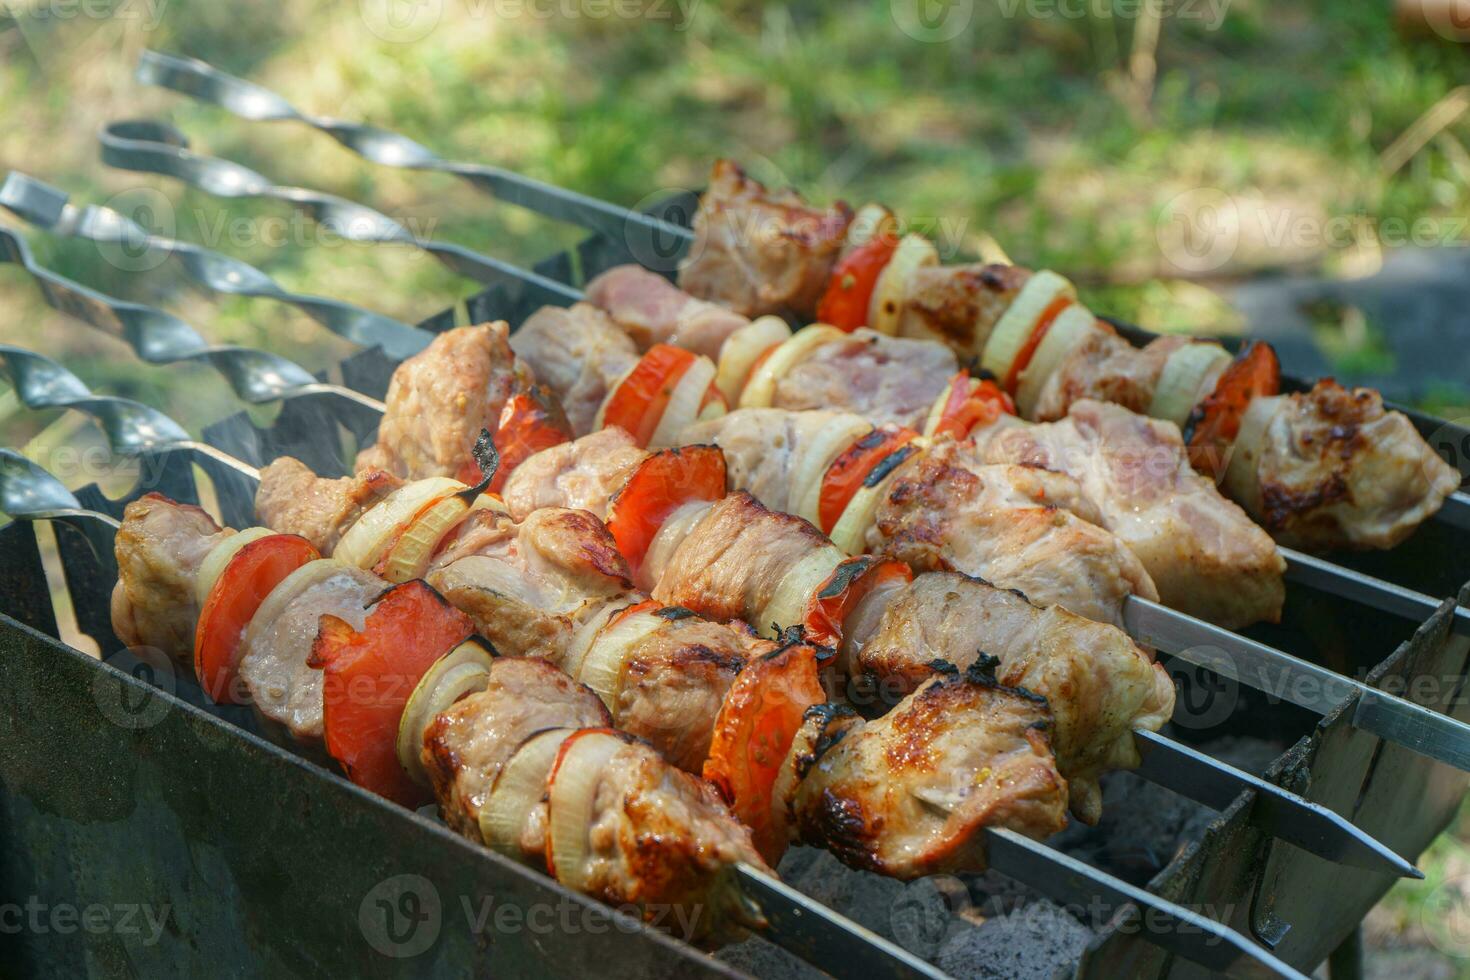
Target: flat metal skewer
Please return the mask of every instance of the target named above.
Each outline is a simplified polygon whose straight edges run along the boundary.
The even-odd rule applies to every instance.
[[[363,347],[380,346],[391,357],[401,360],[423,349],[433,337],[430,333],[387,316],[336,300],[290,292],[264,272],[244,262],[203,246],[152,234],[131,219],[113,209],[96,206],[76,207],[68,203],[68,193],[20,172],[12,171],[0,186],[0,205],[32,224],[63,237],[74,237],[124,248],[131,254],[147,252],[175,260],[195,283],[216,293],[273,299],[294,306],[336,334]]]
[[[618,238],[633,232],[689,243],[694,236],[687,227],[533,179],[505,169],[481,164],[449,161],[407,137],[380,128],[302,112],[274,92],[218,70],[200,60],[147,50],[143,51],[135,76],[140,83],[163,87],[218,106],[248,121],[294,121],[316,128],[363,158],[383,166],[450,173],[499,199],[550,218]]]
[[[1416,868],[1348,820],[1281,787],[1151,732],[1134,732],[1143,763],[1137,774],[1218,810],[1226,809],[1241,792],[1254,792],[1258,798],[1251,822],[1265,833],[1296,844],[1327,859],[1397,876],[1423,877]],[[259,485],[259,470],[211,446],[192,441],[184,429],[161,412],[129,399],[96,395],[63,365],[43,355],[8,345],[0,345],[0,367],[6,368],[21,402],[32,409],[61,408],[78,410],[95,418],[115,451],[124,454],[181,450],[226,464]]]

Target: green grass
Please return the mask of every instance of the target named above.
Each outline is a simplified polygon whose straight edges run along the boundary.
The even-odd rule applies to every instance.
[[[1304,269],[1344,275],[1370,268],[1377,252],[1359,233],[1323,246],[1277,231],[1352,217],[1354,228],[1470,214],[1463,141],[1470,139],[1468,115],[1396,173],[1386,173],[1381,154],[1428,109],[1470,76],[1462,49],[1398,36],[1382,3],[1232,1],[1220,27],[1168,17],[1158,36],[1156,81],[1143,92],[1128,71],[1136,21],[1132,16],[1003,16],[1014,4],[976,0],[970,27],[950,43],[919,43],[901,32],[892,13],[907,1],[815,4],[695,3],[688,19],[498,18],[492,0],[443,0],[444,20],[415,45],[381,40],[358,13],[375,4],[163,2],[163,22],[149,32],[143,2],[118,3],[129,19],[55,18],[58,3],[21,0],[0,16],[0,163],[58,183],[82,202],[100,202],[141,186],[171,211],[173,232],[261,264],[288,286],[340,296],[412,321],[476,291],[418,252],[345,245],[316,247],[308,229],[280,248],[250,238],[257,221],[287,217],[274,203],[222,203],[166,180],[107,170],[97,160],[94,132],[105,121],[132,116],[171,117],[201,150],[247,163],[273,178],[359,198],[448,240],[512,259],[540,255],[574,242],[574,232],[490,201],[451,178],[375,168],[301,127],[251,125],[130,79],[143,47],[190,53],[276,89],[305,109],[370,121],[415,137],[451,158],[485,160],[629,205],[665,189],[701,186],[712,157],[735,156],[763,178],[797,185],[816,199],[882,200],[924,227],[942,226],[952,255],[981,255],[998,242],[1013,260],[1072,274],[1094,307],[1157,329],[1214,333],[1243,327],[1217,289],[1240,277]],[[237,408],[225,387],[203,369],[141,369],[124,347],[49,310],[20,272],[0,265],[0,337],[60,355],[92,385],[159,405],[196,428]],[[168,305],[213,339],[272,347],[316,369],[349,350],[296,313],[262,301],[211,302],[164,269],[144,278],[123,274],[87,246],[30,235],[41,261],[93,285]],[[1228,194],[1242,216],[1238,248],[1222,267],[1190,272],[1171,262],[1164,248],[1182,193]],[[1349,323],[1332,310],[1318,325],[1341,366],[1382,367],[1380,326]],[[0,396],[0,439],[24,446],[52,423]],[[1400,884],[1382,914],[1410,918],[1433,887]],[[1425,860],[1429,869],[1465,861],[1464,834],[1444,839]],[[1467,392],[1448,388],[1428,393],[1430,407],[1464,415]]]

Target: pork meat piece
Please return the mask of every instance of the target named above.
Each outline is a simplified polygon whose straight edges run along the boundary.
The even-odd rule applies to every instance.
[[[958,369],[954,353],[936,341],[887,336],[862,328],[844,342],[822,343],[778,380],[772,404],[776,407],[797,410],[827,409],[845,411],[860,415],[875,425],[897,425],[922,430],[932,405]]]
[[[301,462],[283,455],[262,469],[255,501],[257,515],[262,524],[278,532],[298,534],[306,538],[324,555],[330,555],[347,529],[364,513],[402,485],[402,480],[382,470],[364,469],[353,476],[334,479],[319,477]]]
[[[750,322],[747,318],[718,305],[691,296],[660,275],[636,265],[625,265],[612,268],[593,279],[586,287],[587,301],[600,308],[629,335],[641,351],[661,342],[718,360],[722,344],[734,332]]]
[[[612,427],[593,432],[567,443],[563,443],[534,454],[514,470],[506,481],[502,494],[510,513],[518,520],[523,520],[534,510],[546,507],[562,507],[585,510],[605,520],[611,499],[648,455],[624,429]]]
[[[718,160],[694,220],[695,239],[679,269],[679,286],[689,293],[751,318],[765,314],[788,315],[803,322],[811,322],[843,244],[854,212],[842,201],[825,210],[808,205],[794,190],[770,191],[730,160]]]
[[[1166,362],[1174,352],[1192,342],[1189,338],[1178,336],[1160,337],[1140,350],[1110,329],[1093,331],[1067,355],[1043,384],[1031,417],[1039,421],[1062,419],[1074,404],[1084,399],[1110,402],[1141,414],[1147,414]]]
[[[120,574],[111,596],[111,616],[114,633],[128,647],[151,647],[162,651],[173,659],[192,666],[193,644],[199,611],[194,589],[197,570],[212,548],[236,532],[220,526],[200,507],[176,502],[154,492],[128,504],[115,539],[115,554]]]
[[[546,385],[560,401],[575,435],[585,435],[593,429],[596,414],[608,392],[639,360],[639,353],[632,340],[598,308],[586,303],[579,303],[569,308],[543,307],[531,316],[511,338],[510,346],[540,382]]]
[[[920,267],[910,276],[898,331],[900,336],[940,341],[948,346],[963,364],[977,364],[992,330],[1030,277],[1030,271],[1017,265],[977,264]]]

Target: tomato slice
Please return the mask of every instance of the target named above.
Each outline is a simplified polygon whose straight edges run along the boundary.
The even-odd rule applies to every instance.
[[[665,344],[655,344],[642,357],[639,362],[611,395],[603,413],[605,426],[619,426],[629,432],[640,446],[646,446],[651,439],[678,382],[697,357],[692,352]]]
[[[774,823],[772,792],[807,708],[827,700],[818,675],[817,649],[809,643],[795,643],[749,662],[736,677],[717,715],[709,755],[703,767],[703,777],[716,787],[741,822],[751,829],[754,843],[765,859],[774,865],[786,845],[781,828]]]
[[[203,606],[196,627],[194,658],[196,675],[202,687],[217,704],[238,703],[236,699],[239,647],[245,630],[264,600],[277,585],[298,568],[321,557],[316,548],[303,537],[292,534],[275,534],[247,543],[233,556],[217,580]]]
[[[573,436],[564,418],[550,408],[546,401],[529,393],[519,393],[508,399],[501,411],[493,439],[499,458],[499,464],[486,492],[499,493],[515,468],[537,452],[570,441]],[[466,462],[457,478],[472,487],[482,480],[478,463],[471,459]]]
[[[873,471],[886,457],[916,437],[917,433],[907,428],[886,428],[874,430],[857,441],[834,460],[824,475],[819,500],[818,515],[822,532],[830,534],[847,505]]]
[[[667,517],[682,504],[693,501],[714,501],[724,497],[727,489],[727,472],[724,454],[717,446],[695,445],[662,450],[647,457],[611,499],[606,523],[620,551],[636,575],[656,534]]]
[[[867,324],[871,298],[879,276],[891,259],[898,245],[898,238],[887,234],[879,234],[847,254],[835,266],[826,291],[817,306],[816,315],[818,322],[830,324],[850,333]]]
[[[935,436],[948,435],[956,439],[964,439],[976,428],[986,426],[1005,414],[1015,415],[1016,410],[1012,398],[998,384],[986,378],[973,383],[965,372],[959,372],[951,382],[949,395],[934,433]]]
[[[839,564],[828,579],[808,602],[804,619],[807,638],[814,643],[834,647],[841,641],[845,621],[848,615],[875,587],[896,582],[912,582],[913,574],[911,568],[903,562],[864,555],[850,558]]]
[[[1065,309],[1074,304],[1075,300],[1071,295],[1058,295],[1046,308],[1038,319],[1026,341],[1018,351],[1006,375],[1003,385],[1006,392],[1015,393],[1022,373],[1029,364],[1052,324]]]
[[[1212,393],[1195,406],[1183,430],[1192,466],[1198,471],[1219,480],[1223,479],[1230,449],[1239,433],[1241,421],[1254,398],[1274,396],[1280,391],[1280,364],[1273,348],[1265,342],[1252,341],[1222,373]]]
[[[415,580],[388,589],[374,602],[360,633],[340,618],[324,614],[309,663],[323,670],[324,731],[327,750],[343,767],[352,782],[405,806],[415,806],[428,801],[427,791],[415,783],[400,765],[395,746],[402,712],[415,687],[434,662],[473,634],[472,622],[423,581]]]

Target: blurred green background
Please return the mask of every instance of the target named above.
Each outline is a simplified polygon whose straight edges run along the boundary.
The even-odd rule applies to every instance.
[[[881,200],[939,239],[948,259],[998,255],[1072,275],[1092,307],[1155,329],[1227,334],[1255,327],[1234,301],[1241,286],[1299,276],[1348,281],[1378,273],[1405,237],[1392,228],[1425,228],[1420,245],[1470,245],[1470,95],[1467,50],[1432,33],[1406,37],[1386,0],[1171,0],[910,0],[776,4],[684,0],[362,0],[358,3],[10,0],[0,4],[0,164],[61,185],[79,203],[111,203],[151,226],[261,264],[288,287],[338,296],[413,322],[477,291],[418,251],[328,242],[278,204],[218,201],[171,181],[106,169],[97,159],[96,129],[128,116],[172,119],[202,151],[248,164],[283,184],[301,184],[369,202],[426,234],[521,262],[572,244],[577,233],[490,201],[451,177],[375,168],[304,127],[251,125],[131,79],[144,47],[193,55],[280,92],[303,109],[375,123],[412,136],[450,158],[486,161],[628,205],[701,183],[713,157],[734,156],[762,179],[795,185],[815,199]],[[18,269],[0,265],[0,338],[60,356],[92,386],[159,405],[195,429],[240,407],[215,375],[193,367],[142,369],[124,345],[54,313]],[[123,272],[90,246],[27,233],[42,263],[104,290],[168,306],[212,339],[271,348],[319,370],[351,351],[302,315],[267,301],[215,301],[183,285],[167,266],[142,277]],[[1463,958],[1470,852],[1464,825],[1427,856],[1428,883],[1399,886],[1369,922],[1375,976],[1470,976]],[[1330,302],[1301,311],[1328,368],[1351,376],[1402,373],[1385,338],[1394,324]],[[24,412],[9,392],[0,395],[0,439],[45,461],[96,438],[79,418]],[[1412,385],[1408,398],[1451,416],[1467,415],[1465,384]],[[1215,204],[1224,199],[1238,219],[1223,231]],[[71,483],[107,476],[76,466]]]

